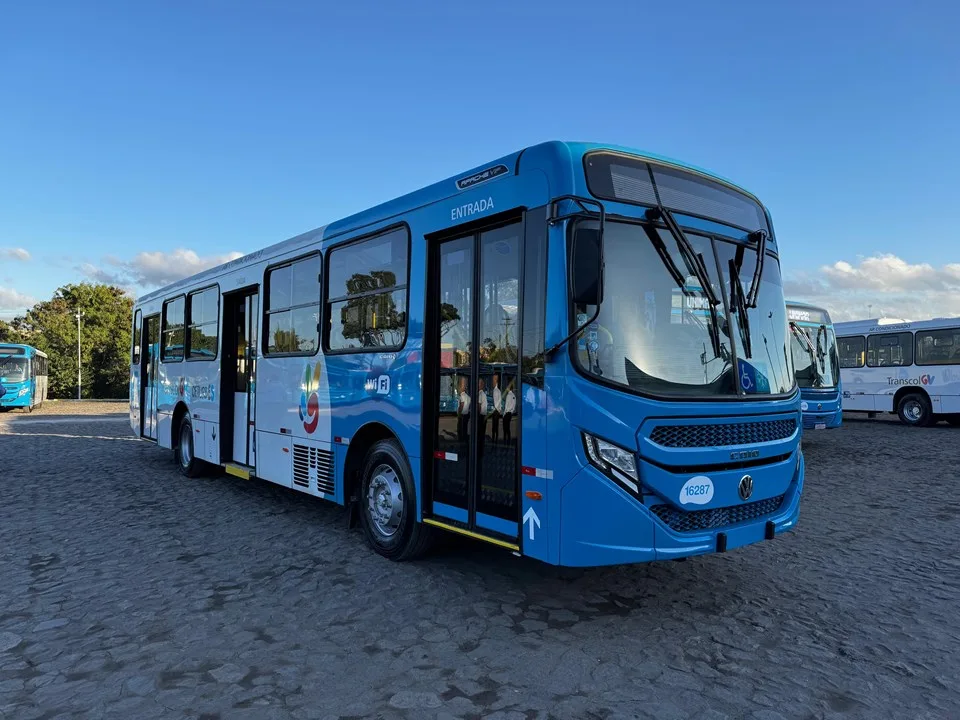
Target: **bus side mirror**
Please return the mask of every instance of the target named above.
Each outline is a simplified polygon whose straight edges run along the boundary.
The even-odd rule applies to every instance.
[[[572,292],[574,304],[597,306],[603,301],[603,264],[602,239],[600,231],[596,229],[581,228],[575,232],[570,260],[571,264]]]

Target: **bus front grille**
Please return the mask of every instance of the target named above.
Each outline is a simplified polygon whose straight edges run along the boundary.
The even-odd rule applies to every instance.
[[[717,447],[756,444],[789,438],[796,431],[797,423],[795,418],[734,423],[726,423],[695,425],[660,425],[654,428],[650,436],[652,442],[663,447]]]
[[[665,504],[652,506],[650,510],[662,521],[674,531],[683,533],[719,529],[727,526],[758,519],[777,511],[783,502],[784,494],[768,499],[728,507],[688,511],[681,510]]]

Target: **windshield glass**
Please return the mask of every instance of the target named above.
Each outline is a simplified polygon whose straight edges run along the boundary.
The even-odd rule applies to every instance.
[[[839,358],[835,334],[832,326],[795,323],[796,332],[801,333],[807,338],[808,345],[795,335],[792,339],[791,346],[797,382],[800,387],[809,388],[835,388],[839,381]]]
[[[748,310],[752,357],[746,358],[734,311],[728,310],[725,300],[716,307],[716,327],[719,335],[718,352],[714,351],[710,305],[693,271],[684,260],[675,240],[664,228],[621,222],[606,222],[604,233],[604,298],[597,320],[576,339],[575,353],[582,369],[591,375],[644,392],[660,395],[695,396],[737,396],[738,378],[744,392],[752,395],[788,392],[793,386],[793,367],[787,345],[788,329],[778,263],[772,255],[766,256],[757,309]],[[701,254],[717,298],[730,297],[729,260],[734,258],[742,284],[749,289],[755,266],[756,250],[687,230],[686,235],[696,254]],[[658,254],[649,233],[657,233],[685,280],[681,287]],[[592,316],[595,306],[576,307],[578,324]],[[577,227],[596,229],[596,222],[583,222]],[[741,365],[739,374],[734,371],[733,351]]]
[[[28,376],[28,360],[25,358],[0,358],[0,377],[3,381],[12,383],[25,381]]]

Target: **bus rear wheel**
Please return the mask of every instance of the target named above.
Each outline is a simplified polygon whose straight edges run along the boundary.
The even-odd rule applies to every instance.
[[[174,451],[180,473],[185,476],[193,478],[198,476],[202,473],[201,462],[194,455],[194,444],[192,424],[189,417],[185,415],[182,419],[179,430],[177,446]]]
[[[377,553],[391,560],[400,561],[412,560],[423,555],[429,548],[433,537],[432,529],[416,520],[416,495],[411,472],[404,454],[396,440],[382,440],[375,443],[367,453],[364,463],[359,496],[359,513],[366,540]]]
[[[900,421],[907,425],[915,427],[925,427],[931,425],[933,421],[933,416],[931,407],[929,401],[925,395],[918,393],[910,393],[903,396],[898,404],[897,411]]]

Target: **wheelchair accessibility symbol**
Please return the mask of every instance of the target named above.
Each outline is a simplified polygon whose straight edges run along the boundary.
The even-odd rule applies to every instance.
[[[747,367],[742,365],[741,368],[741,386],[744,391],[748,392],[753,389],[753,381],[747,369]]]

